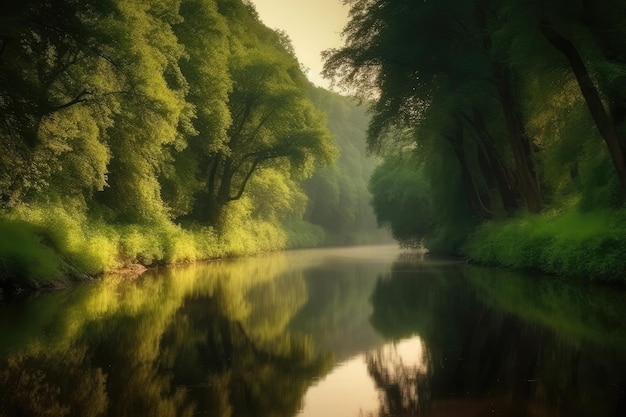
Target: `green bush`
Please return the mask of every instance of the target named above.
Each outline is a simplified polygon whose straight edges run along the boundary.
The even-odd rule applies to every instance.
[[[482,224],[463,246],[463,252],[474,261],[481,264],[505,266],[519,269],[536,270],[548,273],[582,278],[591,281],[626,281],[626,210],[599,210],[583,212],[573,208],[563,211],[553,211],[535,215],[525,215],[506,220],[489,222]]]
[[[16,276],[20,283],[14,283],[36,288],[49,284],[63,277],[62,261],[58,254],[42,242],[43,238],[35,227],[25,222],[8,219],[3,216],[0,220],[0,267],[0,282],[15,281]]]
[[[90,222],[85,215],[58,205],[46,204],[35,206],[23,206],[11,213],[11,218],[15,221],[24,221],[36,228],[47,246],[61,257],[68,266],[77,272],[93,275],[119,266],[117,262],[118,252],[117,245],[118,235],[113,229],[101,223]]]

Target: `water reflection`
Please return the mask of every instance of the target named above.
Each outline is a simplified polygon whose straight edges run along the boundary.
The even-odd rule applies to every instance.
[[[380,355],[369,370],[383,394],[379,416],[480,416],[489,415],[512,416],[619,416],[625,413],[626,363],[625,327],[620,319],[624,313],[624,295],[543,280],[538,280],[512,273],[464,266],[411,265],[406,262],[397,262],[390,273],[380,279],[372,298],[374,309],[372,324],[389,338],[400,338],[419,333],[424,342],[427,360],[427,372],[406,369],[403,378],[388,378],[389,370],[398,366]],[[597,337],[605,331],[608,338]]]
[[[332,365],[330,352],[316,351],[310,338],[286,332],[286,324],[307,299],[301,271],[290,271],[285,256],[268,256],[245,262],[224,262],[204,266],[170,269],[129,284],[114,277],[96,285],[81,287],[72,292],[44,297],[25,305],[8,306],[2,317],[2,360],[0,368],[0,416],[61,416],[190,416],[194,415],[233,416],[265,415],[290,416],[296,413],[310,380],[323,373]]]
[[[330,416],[618,416],[625,415],[626,363],[625,294],[605,289],[591,289],[504,272],[446,262],[422,261],[387,248],[302,251],[156,271],[132,282],[120,277],[1,308],[0,317],[0,416],[299,416],[303,417]]]
[[[367,354],[366,359],[367,369],[380,393],[380,403],[378,415],[383,416],[417,415],[424,410],[430,395],[429,389],[428,370],[423,344],[421,338],[415,338],[403,341],[398,345],[394,344],[385,346]]]
[[[425,371],[422,340],[417,336],[397,342],[387,343],[378,348],[361,353],[337,365],[330,374],[309,389],[304,400],[304,406],[297,417],[334,416],[373,416],[377,410],[381,407],[380,402],[386,400],[380,393],[386,386],[375,379],[383,373],[386,380],[394,379],[400,381],[411,371],[420,372]],[[411,389],[415,384],[402,384],[402,386]],[[379,366],[385,368],[382,373],[375,371]],[[390,363],[394,368],[387,368]]]

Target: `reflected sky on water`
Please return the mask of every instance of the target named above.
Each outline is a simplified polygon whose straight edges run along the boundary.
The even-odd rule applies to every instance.
[[[406,366],[413,367],[417,371],[425,371],[426,365],[423,359],[423,341],[417,336],[397,342],[387,343],[377,350],[359,354],[354,357],[336,365],[332,372],[314,385],[307,391],[302,409],[298,415],[300,417],[311,417],[335,415],[346,416],[371,415],[375,413],[379,406],[379,391],[368,372],[367,361],[368,355],[375,355],[379,353],[389,360],[393,360]]]
[[[151,271],[136,279],[113,276],[66,291],[41,296],[0,307],[0,416],[321,416],[617,416],[626,415],[626,329],[623,321],[626,305],[625,293],[607,288],[589,288],[545,278],[420,257],[392,246],[294,251]]]

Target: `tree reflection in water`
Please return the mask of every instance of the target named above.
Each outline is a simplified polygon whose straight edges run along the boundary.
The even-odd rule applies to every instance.
[[[303,277],[286,274],[288,266],[280,255],[167,270],[159,276],[147,276],[135,282],[126,282],[112,278],[91,286],[84,286],[72,291],[35,300],[21,311],[19,305],[12,321],[9,310],[0,319],[2,337],[0,341],[0,416],[77,416],[129,416],[189,417],[194,415],[225,416],[291,416],[296,413],[310,381],[322,374],[332,365],[332,356],[315,351],[311,339],[288,332],[287,324],[307,299]]]
[[[389,269],[390,262],[339,260],[303,263],[301,257],[292,268],[281,254],[253,259],[166,270],[131,282],[115,278],[2,308],[0,320],[0,417],[27,416],[125,417],[136,416],[183,417],[201,415],[225,417],[252,416],[294,416],[301,409],[306,391],[336,363],[330,351],[339,355],[338,363],[359,364],[360,385],[349,378],[331,394],[336,403],[367,393],[367,403],[354,401],[353,416],[361,406],[378,416],[465,417],[503,416],[518,417],[602,417],[626,415],[625,399],[626,381],[626,293],[563,284],[494,270],[402,258]],[[398,343],[379,350],[381,337]],[[380,334],[372,337],[367,319]],[[356,361],[361,352],[371,352]],[[380,400],[376,405],[375,384]],[[330,397],[318,398],[328,404]],[[309,415],[333,415],[329,412]]]
[[[380,393],[381,402],[378,415],[382,417],[403,416],[417,416],[424,410],[428,403],[430,395],[429,379],[427,374],[428,370],[423,352],[421,340],[417,337],[408,341],[418,343],[409,343],[417,355],[417,360],[407,362],[407,357],[398,352],[398,347],[395,343],[366,354],[365,359],[368,371]]]
[[[625,296],[610,297],[602,291],[584,288],[492,270],[463,266],[434,266],[428,263],[418,264],[403,260],[395,264],[390,274],[380,277],[372,298],[374,310],[371,320],[376,329],[388,338],[397,340],[417,334],[424,342],[427,371],[403,366],[395,356],[379,351],[367,357],[368,370],[381,393],[379,416],[457,416],[476,417],[492,415],[517,417],[586,416],[625,416],[626,360],[625,328],[623,322]],[[556,305],[570,315],[555,310]]]

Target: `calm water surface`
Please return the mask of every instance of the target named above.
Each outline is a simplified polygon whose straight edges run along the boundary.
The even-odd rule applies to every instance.
[[[309,417],[408,416],[626,416],[626,294],[605,288],[586,288],[531,276],[441,261],[425,260],[391,246],[301,251],[152,271],[135,280],[112,276],[100,282],[0,307],[0,417],[9,416],[160,416],[305,416]]]

